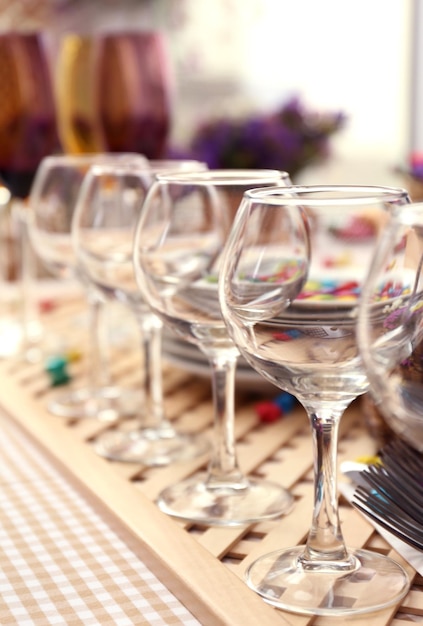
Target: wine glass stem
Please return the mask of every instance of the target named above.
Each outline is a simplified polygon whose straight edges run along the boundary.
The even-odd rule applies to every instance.
[[[28,209],[25,203],[16,203],[13,208],[15,217],[17,222],[19,243],[20,265],[19,271],[20,291],[22,311],[22,319],[21,317],[23,342],[22,349],[25,356],[29,357],[31,353],[31,347],[35,346],[41,335],[41,325],[34,295],[35,279],[34,267],[35,265],[35,258],[29,237],[28,224]]]
[[[214,408],[214,449],[209,465],[207,483],[208,488],[218,488],[224,486],[237,489],[242,489],[248,487],[248,482],[239,469],[236,453],[235,444],[234,420],[235,376],[237,361],[237,357],[216,356],[209,357],[212,370],[212,384]]]
[[[164,431],[169,430],[169,435],[173,430],[171,424],[165,417],[164,410],[162,379],[162,322],[154,315],[141,315],[139,321],[142,340],[141,348],[144,361],[144,390],[145,410],[142,417],[143,421],[142,428],[148,428],[159,429]]]
[[[314,455],[314,471],[315,485],[313,518],[303,558],[303,565],[308,563],[311,568],[317,562],[331,563],[336,562],[338,569],[342,562],[345,562],[345,569],[353,567],[343,538],[339,519],[337,491],[337,450],[339,423],[343,410],[322,410],[315,412],[310,411],[309,416],[312,428]]]
[[[87,296],[89,311],[89,334],[91,343],[90,348],[90,361],[88,367],[88,386],[93,392],[93,397],[95,397],[97,391],[103,387],[110,385],[110,374],[107,359],[105,352],[105,343],[103,334],[102,313],[104,305],[103,301],[99,298],[94,290],[88,287],[87,292]]]

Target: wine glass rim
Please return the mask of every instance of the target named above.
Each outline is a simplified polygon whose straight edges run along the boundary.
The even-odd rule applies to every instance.
[[[120,161],[125,162],[125,159],[129,159],[133,162],[145,163],[146,167],[148,164],[148,160],[143,154],[128,152],[117,153],[109,152],[100,152],[96,153],[64,154],[49,155],[43,158],[40,164],[44,166],[67,165],[81,165],[110,164],[119,163]]]
[[[208,169],[207,163],[196,159],[192,159],[188,158],[187,159],[181,158],[175,159],[149,159],[148,164],[151,169],[160,168],[164,168],[172,173],[176,171],[174,168],[181,164],[185,164],[189,166],[204,166],[204,169]]]
[[[209,169],[201,172],[183,172],[177,173],[175,171],[156,175],[159,182],[166,182],[174,184],[185,184],[208,185],[212,184],[227,185],[235,185],[240,184],[244,185],[262,183],[273,183],[277,180],[289,180],[289,173],[274,169]]]
[[[179,159],[147,160],[140,162],[128,158],[125,162],[124,158],[120,161],[105,160],[102,162],[94,162],[89,170],[92,175],[134,175],[146,175],[154,178],[161,174],[165,175],[180,172],[205,172],[208,168],[207,163],[191,159]]]
[[[379,203],[383,201],[392,201],[403,199],[410,201],[408,192],[405,188],[373,185],[358,185],[350,184],[348,185],[305,185],[279,186],[252,189],[245,192],[245,196],[253,200],[275,205],[289,204],[295,206],[301,206],[308,203],[318,206],[338,205],[343,202],[360,204],[364,202],[369,203]]]

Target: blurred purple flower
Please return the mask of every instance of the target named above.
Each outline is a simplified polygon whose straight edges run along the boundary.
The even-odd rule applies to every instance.
[[[421,162],[416,162],[418,163],[413,163],[410,169],[409,174],[413,177],[419,180],[423,180],[423,163]]]
[[[191,157],[205,162],[212,168],[273,168],[287,171],[292,177],[312,163],[319,162],[329,155],[329,139],[336,132],[341,129],[346,120],[344,113],[328,114],[320,114],[308,111],[298,98],[294,98],[270,115],[258,115],[243,119],[221,119],[208,122],[202,125],[195,135],[189,148]]]

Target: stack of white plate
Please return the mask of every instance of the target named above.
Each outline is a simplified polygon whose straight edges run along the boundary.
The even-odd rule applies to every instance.
[[[168,329],[164,329],[163,338],[163,358],[174,365],[183,369],[193,374],[209,378],[210,376],[210,366],[205,354],[202,353],[196,345],[189,343],[176,335]],[[238,388],[246,387],[252,391],[276,393],[278,389],[265,379],[249,366],[243,357],[239,357],[237,366],[236,377],[236,384]]]

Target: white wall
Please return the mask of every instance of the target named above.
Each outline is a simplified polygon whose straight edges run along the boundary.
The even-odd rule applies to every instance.
[[[403,0],[337,0],[261,0],[267,8],[260,23],[251,32],[246,49],[245,75],[259,96],[275,103],[288,91],[300,92],[311,102],[319,106],[344,110],[350,115],[349,141],[360,148],[371,143],[389,150],[394,146],[401,147],[406,133],[406,110],[409,91],[408,80],[409,16],[406,10],[412,4]]]
[[[403,164],[410,150],[410,103],[411,95],[410,58],[412,47],[412,0],[187,0],[186,11],[192,8],[191,18],[186,27],[173,35],[173,51],[177,65],[176,123],[175,136],[185,136],[197,121],[210,115],[235,114],[248,110],[275,107],[293,93],[301,95],[310,106],[326,110],[343,110],[349,117],[348,125],[333,144],[342,171],[338,174],[334,162],[326,171],[328,175],[350,181],[390,178],[394,165]]]

